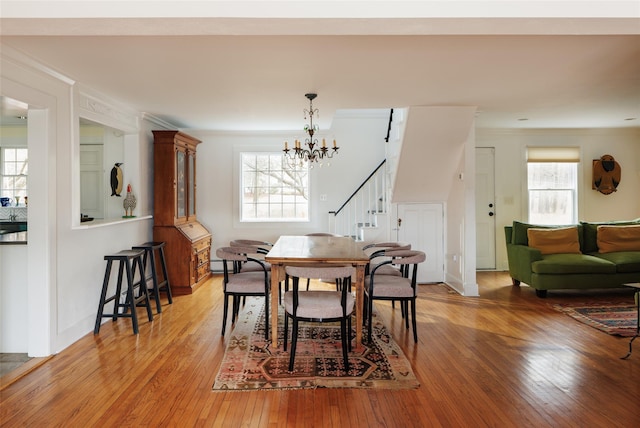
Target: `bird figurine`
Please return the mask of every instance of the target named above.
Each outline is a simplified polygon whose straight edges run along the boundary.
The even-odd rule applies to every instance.
[[[613,156],[606,154],[594,162],[593,173],[593,184],[595,189],[604,194],[608,195],[616,191],[621,179],[621,167],[615,160]]]
[[[115,196],[120,197],[121,195],[123,179],[123,173],[120,167],[123,163],[115,163],[113,168],[111,169],[110,178],[111,192],[112,190],[111,196]]]
[[[127,188],[127,192],[126,196],[123,201],[123,206],[125,210],[125,217],[133,217],[133,211],[136,207],[137,201],[136,197],[131,192],[132,188],[130,184],[128,184]]]

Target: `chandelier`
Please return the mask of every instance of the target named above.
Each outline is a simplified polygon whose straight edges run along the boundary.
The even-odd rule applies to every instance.
[[[327,148],[325,138],[322,139],[322,145],[320,146],[317,138],[313,138],[319,129],[318,125],[313,124],[314,115],[319,116],[319,110],[313,108],[313,101],[318,95],[314,93],[308,93],[304,96],[309,99],[310,107],[303,110],[305,121],[309,116],[309,122],[304,128],[306,136],[304,142],[304,147],[299,139],[295,139],[293,149],[289,149],[287,140],[285,141],[283,150],[285,159],[289,167],[302,166],[305,162],[309,162],[310,167],[313,168],[313,164],[318,162],[319,166],[323,166],[323,160],[326,160],[326,164],[329,165],[328,159],[332,158],[339,148],[336,144],[336,140],[334,138],[332,149]]]

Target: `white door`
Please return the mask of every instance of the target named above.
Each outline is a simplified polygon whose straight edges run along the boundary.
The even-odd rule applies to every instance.
[[[80,145],[80,178],[81,200],[81,214],[98,219],[104,218],[104,201],[105,197],[104,180],[103,153],[103,145]]]
[[[475,196],[476,206],[476,269],[495,269],[496,264],[495,245],[496,230],[495,217],[494,162],[494,148],[476,148],[476,192]]]
[[[444,281],[444,253],[443,208],[442,204],[399,204],[397,208],[398,241],[410,243],[414,249],[426,252],[426,261],[419,265],[417,283],[435,283]]]

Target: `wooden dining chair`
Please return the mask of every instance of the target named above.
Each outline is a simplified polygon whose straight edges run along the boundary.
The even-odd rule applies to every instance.
[[[231,240],[229,245],[232,247],[242,247],[255,249],[254,255],[256,255],[258,259],[262,259],[273,246],[273,243],[258,240],[244,239]],[[250,261],[244,263],[236,262],[234,267],[238,272],[242,270],[246,272],[251,271],[260,271],[262,267]],[[270,270],[270,263],[263,261],[263,264]]]
[[[365,275],[369,275],[372,269],[384,261],[389,259],[383,255],[385,250],[411,250],[411,244],[402,242],[380,242],[365,245],[362,250],[369,255],[370,262],[365,269]],[[376,271],[378,275],[384,275],[403,276],[407,277],[408,273],[406,267],[401,265],[390,264],[386,264]],[[403,318],[405,315],[404,306],[401,305],[401,314]],[[392,306],[395,310],[395,301],[392,300]]]
[[[330,279],[342,279],[344,285],[351,282],[351,278],[355,273],[355,269],[351,266],[321,267],[301,267],[285,266],[286,273],[293,279],[293,287],[291,291],[285,292],[283,301],[285,310],[284,331],[284,350],[287,351],[288,329],[289,317],[293,322],[289,368],[289,372],[294,370],[295,355],[300,321],[315,322],[331,322],[340,321],[344,371],[349,372],[348,352],[351,347],[351,315],[354,309],[355,301],[354,296],[349,292],[347,286],[343,286],[340,291],[322,290],[299,291],[299,279],[320,277]]]
[[[223,268],[224,276],[223,280],[224,302],[222,332],[222,336],[224,336],[228,311],[228,305],[229,297],[232,297],[232,324],[234,323],[239,311],[241,297],[252,296],[261,296],[265,297],[265,339],[268,340],[269,336],[269,307],[270,271],[262,261],[251,256],[255,250],[254,248],[237,246],[221,247],[216,250],[216,256],[223,261]],[[235,272],[233,264],[236,262],[244,263],[249,262],[253,262],[262,268],[260,270]]]
[[[412,250],[385,250],[383,255],[389,259],[374,267],[369,275],[365,277],[365,304],[368,332],[368,340],[371,344],[373,300],[383,300],[400,301],[405,315],[405,323],[407,330],[409,327],[409,302],[410,304],[414,340],[417,344],[416,315],[415,303],[417,294],[417,275],[418,265],[426,260],[425,252]],[[402,276],[378,274],[379,270],[392,263],[401,266],[401,270],[406,268],[407,276]]]
[[[402,242],[380,242],[368,244],[363,247],[363,251],[369,256],[370,262],[366,269],[366,274],[369,274],[375,266],[386,259],[383,255],[385,250],[411,250],[411,244]],[[384,267],[378,270],[378,274],[384,274],[398,276],[404,276],[399,266],[392,264],[386,264]]]

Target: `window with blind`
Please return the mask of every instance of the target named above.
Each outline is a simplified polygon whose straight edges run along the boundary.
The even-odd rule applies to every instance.
[[[529,223],[553,225],[573,224],[577,222],[578,191],[577,187],[578,181],[577,177],[580,154],[578,147],[528,147],[527,152],[528,218]]]

